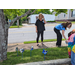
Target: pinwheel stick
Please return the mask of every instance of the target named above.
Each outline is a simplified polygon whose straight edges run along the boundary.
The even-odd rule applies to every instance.
[[[18,55],[18,50],[17,52],[17,57]]]
[[[18,48],[16,48],[17,54],[18,57]]]
[[[33,50],[30,50],[30,57],[31,55],[31,51]]]
[[[45,53],[44,55],[44,62],[45,60]]]
[[[22,60],[23,58],[23,51],[22,53]]]

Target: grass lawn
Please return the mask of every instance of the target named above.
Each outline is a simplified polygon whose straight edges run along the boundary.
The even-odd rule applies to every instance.
[[[64,21],[56,21],[56,23],[64,23]],[[75,23],[75,21],[70,21],[73,23]]]
[[[36,49],[32,50],[32,55],[30,58],[30,50],[25,50],[23,54],[23,58],[22,60],[22,55],[19,51],[18,55],[19,53],[19,56],[17,56],[17,52],[7,52],[7,60],[5,60],[2,62],[0,62],[0,65],[13,65],[22,63],[35,62],[40,61],[44,61],[44,54],[42,53],[43,49]],[[48,51],[47,55],[46,53],[45,61],[48,60],[59,59],[68,58],[68,52],[67,47],[63,47],[59,48],[58,47],[54,48],[48,48],[44,49]]]
[[[23,26],[21,24],[19,27],[17,26],[10,26],[10,28],[20,28]]]
[[[47,39],[43,40],[43,42],[52,42],[58,40],[56,39]],[[25,41],[24,44],[35,43],[36,43],[36,39],[35,41]],[[41,40],[38,41],[41,42]],[[64,40],[66,39],[61,39]]]
[[[72,23],[75,23],[75,21],[72,21]]]

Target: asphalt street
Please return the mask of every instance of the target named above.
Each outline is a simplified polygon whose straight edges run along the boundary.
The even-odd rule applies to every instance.
[[[21,43],[25,41],[29,41],[36,40],[37,33],[36,35],[35,25],[33,24],[30,25],[24,24],[23,23],[24,27],[20,28],[9,28],[8,35],[8,41],[9,45],[11,43]],[[55,25],[59,25],[55,23],[51,23],[53,24],[47,24],[45,25],[46,29],[44,33],[44,39],[56,39],[56,35],[54,31],[55,30],[53,30]],[[73,28],[74,29],[75,28],[75,24],[74,26],[73,24],[71,29],[67,29],[65,32],[65,36],[68,38],[67,36],[69,31],[70,32]],[[39,37],[39,39],[40,39],[40,38]]]

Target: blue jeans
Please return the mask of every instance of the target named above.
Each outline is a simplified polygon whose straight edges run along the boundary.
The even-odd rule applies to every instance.
[[[75,65],[75,54],[72,50],[71,52],[71,64],[74,65]]]

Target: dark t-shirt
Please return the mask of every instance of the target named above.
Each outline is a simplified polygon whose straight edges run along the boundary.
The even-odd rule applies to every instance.
[[[45,22],[44,24],[43,20],[41,21],[38,19],[35,24],[37,26],[37,30],[40,31],[44,31],[45,29],[45,25],[44,27]]]

